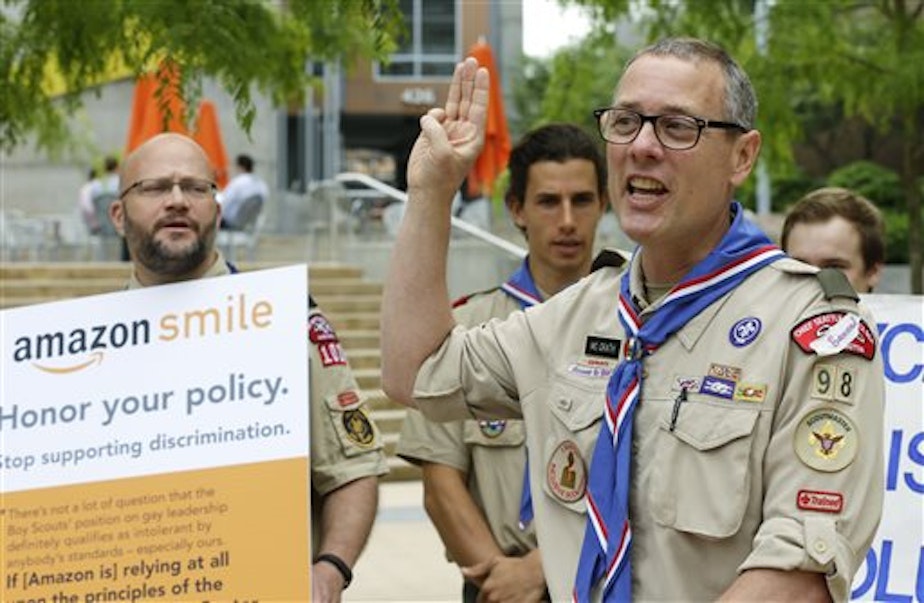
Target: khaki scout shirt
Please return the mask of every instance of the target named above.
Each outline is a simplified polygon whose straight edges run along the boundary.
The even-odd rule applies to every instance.
[[[643,390],[634,417],[630,518],[633,526],[633,595],[636,600],[706,601],[716,599],[744,569],[757,568],[796,569],[825,573],[834,599],[847,600],[852,579],[878,526],[882,502],[883,369],[879,353],[871,359],[845,352],[824,356],[805,351],[795,340],[820,337],[834,313],[860,313],[864,322],[861,338],[874,351],[873,319],[850,298],[826,299],[814,268],[786,258],[765,267],[696,316],[645,360]],[[470,414],[481,417],[523,417],[526,425],[535,520],[547,584],[554,600],[569,600],[584,531],[587,466],[600,428],[606,385],[625,336],[616,314],[620,272],[605,267],[543,304],[478,329],[456,328],[417,375],[415,400],[426,415],[444,420]],[[684,386],[689,391],[671,430],[674,403]],[[639,275],[633,265],[632,293],[642,291]]]
[[[426,420],[419,412],[409,409],[401,433],[396,454],[412,463],[429,462],[453,467],[467,476],[468,489],[477,506],[481,509],[499,547],[509,556],[522,556],[537,547],[534,523],[530,523],[525,531],[518,526],[524,474],[526,464],[525,437],[522,421],[516,420],[482,421],[472,420],[437,423]],[[494,317],[503,318],[522,307],[500,288],[471,296],[453,311],[456,322],[466,326],[479,325]]]
[[[388,471],[380,433],[363,408],[364,401],[335,332],[313,301],[309,298],[309,339],[310,401],[309,405],[312,527],[320,525],[321,497],[341,486],[364,477],[384,475]],[[220,253],[218,259],[203,277],[225,276],[232,273]],[[138,288],[142,286],[133,275],[128,288]],[[313,533],[313,553],[318,553],[315,549],[317,535]]]

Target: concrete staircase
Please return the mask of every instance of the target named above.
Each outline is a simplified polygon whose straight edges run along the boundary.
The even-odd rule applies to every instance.
[[[382,284],[365,280],[360,267],[331,262],[309,264],[309,280],[311,293],[339,335],[359,385],[367,400],[371,415],[383,434],[390,470],[387,481],[417,479],[420,475],[419,469],[396,457],[394,451],[406,409],[388,399],[381,390],[379,325]],[[4,309],[115,291],[122,289],[130,272],[130,264],[118,262],[5,262],[0,265],[0,308]],[[245,263],[240,264],[241,270],[253,270],[281,265],[281,263]]]

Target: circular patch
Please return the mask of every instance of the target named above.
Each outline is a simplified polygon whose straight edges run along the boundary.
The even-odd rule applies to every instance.
[[[559,499],[568,503],[574,502],[581,499],[585,493],[587,473],[585,464],[578,447],[574,442],[567,440],[557,446],[552,454],[547,466],[547,481],[550,491]]]
[[[506,420],[479,420],[478,423],[482,434],[489,438],[496,438],[504,432],[506,425]]]
[[[855,458],[858,448],[859,433],[851,419],[834,408],[825,407],[811,411],[801,418],[795,433],[794,446],[796,453],[802,462],[816,470],[826,472],[837,472],[848,466]]]
[[[736,347],[743,347],[753,342],[761,332],[762,324],[758,318],[754,317],[746,317],[736,322],[731,328],[729,332],[729,341]]]
[[[365,413],[359,408],[354,410],[347,410],[342,413],[342,423],[350,440],[363,447],[369,447],[374,443],[375,437],[372,425]]]

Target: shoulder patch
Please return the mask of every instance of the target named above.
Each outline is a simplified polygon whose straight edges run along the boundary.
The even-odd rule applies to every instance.
[[[793,340],[804,353],[828,356],[840,353],[850,353],[870,360],[874,358],[876,345],[873,333],[865,321],[855,314],[842,311],[831,311],[812,316],[797,324],[790,332]]]
[[[308,327],[310,341],[316,346],[320,355],[322,366],[326,368],[331,366],[347,364],[346,355],[342,348],[336,333],[333,327],[321,313],[315,313],[310,316]]]
[[[817,273],[817,277],[825,294],[825,298],[829,300],[836,297],[843,297],[851,299],[855,301],[859,301],[859,297],[850,284],[845,274],[840,270],[833,268],[823,268]]]
[[[594,258],[591,268],[591,273],[599,269],[608,267],[619,268],[628,262],[630,255],[624,251],[616,249],[604,249]]]

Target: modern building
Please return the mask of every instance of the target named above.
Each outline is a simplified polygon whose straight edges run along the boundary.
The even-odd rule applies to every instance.
[[[388,62],[363,61],[309,65],[325,83],[305,107],[278,108],[265,97],[255,97],[257,115],[249,135],[237,127],[232,99],[215,82],[205,81],[202,95],[215,103],[228,157],[244,152],[254,157],[257,171],[271,185],[279,199],[302,197],[311,182],[327,178],[347,169],[366,172],[401,187],[406,159],[417,133],[420,114],[444,101],[454,65],[480,37],[495,49],[495,58],[508,95],[512,88],[512,76],[520,61],[522,42],[521,3],[504,0],[398,0],[405,14],[408,35]],[[126,145],[134,82],[131,77],[119,77],[84,95],[84,109],[71,120],[76,142],[62,157],[51,159],[26,145],[3,157],[3,210],[31,216],[44,216],[60,221],[75,214],[77,191],[85,179],[88,165],[106,154],[122,155]],[[277,211],[281,203],[269,203],[266,230],[298,229],[290,213]]]

